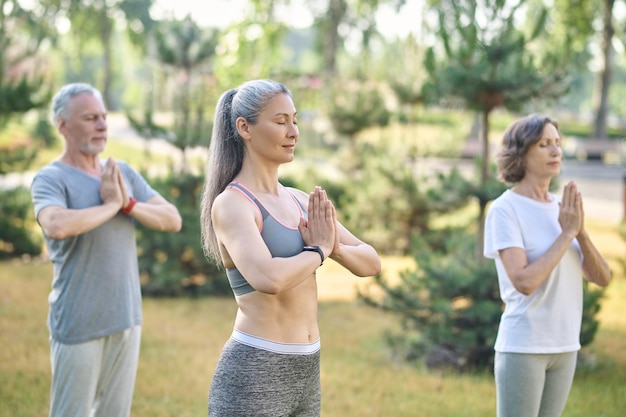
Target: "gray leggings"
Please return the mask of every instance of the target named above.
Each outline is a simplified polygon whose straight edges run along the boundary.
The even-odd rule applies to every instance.
[[[554,354],[528,354],[496,352],[494,369],[495,375],[497,398],[497,417],[559,417],[564,409],[574,377],[577,359],[577,352],[570,352]]]
[[[218,361],[211,385],[208,403],[208,416],[213,417],[319,417],[321,412],[320,359],[320,352],[305,355],[276,353],[243,344],[231,338],[226,344]]]

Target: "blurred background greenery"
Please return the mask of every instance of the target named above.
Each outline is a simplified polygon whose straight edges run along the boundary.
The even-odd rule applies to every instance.
[[[28,187],[33,172],[59,155],[64,144],[49,121],[48,106],[52,94],[66,82],[89,82],[102,91],[109,113],[109,141],[105,155],[125,160],[143,172],[156,189],[178,206],[184,219],[182,233],[163,235],[140,227],[138,240],[143,294],[152,297],[219,297],[231,294],[222,272],[204,258],[200,245],[198,205],[216,100],[222,92],[252,78],[274,78],[291,88],[299,115],[300,136],[295,161],[281,170],[281,182],[307,191],[317,183],[328,189],[344,224],[375,246],[383,256],[413,260],[402,274],[376,277],[370,289],[360,288],[355,297],[370,308],[392,312],[399,330],[385,335],[386,344],[400,361],[466,372],[489,369],[501,305],[494,266],[481,257],[483,220],[488,203],[506,188],[494,178],[493,151],[503,130],[513,119],[530,112],[544,112],[559,119],[567,158],[623,165],[626,104],[621,95],[626,91],[626,2],[622,0],[327,0],[313,3],[300,0],[207,0],[190,9],[186,3],[160,0],[0,0],[0,257],[9,260],[46,259],[40,231],[33,217]],[[603,291],[586,288],[582,343],[589,347],[598,331]],[[623,253],[610,259],[620,280],[623,276]],[[612,233],[623,239],[625,229],[611,226]]]

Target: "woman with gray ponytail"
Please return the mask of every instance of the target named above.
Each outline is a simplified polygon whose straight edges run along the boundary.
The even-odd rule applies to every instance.
[[[208,413],[211,417],[255,416],[260,417],[319,416],[321,407],[320,370],[320,343],[317,315],[316,271],[328,257],[358,276],[378,275],[381,268],[380,258],[374,248],[359,239],[337,221],[335,209],[321,186],[308,193],[283,186],[278,179],[278,166],[292,161],[299,136],[296,111],[290,91],[282,84],[271,80],[253,80],[223,93],[217,104],[201,207],[201,220],[203,243],[206,254],[225,269],[238,306],[233,332],[225,345],[215,370],[209,394]]]

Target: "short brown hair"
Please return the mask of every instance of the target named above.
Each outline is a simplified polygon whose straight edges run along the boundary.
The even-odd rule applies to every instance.
[[[530,114],[513,122],[506,130],[503,136],[500,148],[496,156],[499,179],[504,182],[511,183],[516,183],[522,180],[525,175],[525,166],[524,159],[530,147],[536,143],[541,139],[544,127],[548,124],[554,125],[558,132],[559,129],[557,121],[547,116],[539,114]]]

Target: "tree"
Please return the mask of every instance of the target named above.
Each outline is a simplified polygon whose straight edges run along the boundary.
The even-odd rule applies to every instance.
[[[166,76],[173,84],[174,92],[171,106],[174,116],[173,125],[169,126],[159,125],[153,118],[153,107],[150,100],[145,110],[143,120],[133,116],[131,111],[126,114],[133,127],[146,139],[163,138],[180,150],[182,157],[181,168],[188,171],[190,167],[186,159],[186,149],[201,145],[207,146],[213,124],[207,112],[208,104],[216,94],[210,90],[215,83],[212,73],[212,65],[218,40],[217,30],[201,29],[189,16],[182,20],[163,21],[154,32],[154,58],[163,70]]]
[[[72,24],[72,30],[78,39],[80,48],[90,40],[95,40],[101,44],[103,50],[102,59],[102,80],[99,86],[107,108],[112,110],[117,108],[112,92],[113,86],[113,73],[114,63],[113,54],[116,25],[121,24],[129,31],[131,39],[139,46],[144,38],[138,34],[149,32],[154,23],[148,11],[155,0],[71,0],[67,3],[67,13]]]
[[[602,66],[598,78],[598,83],[592,139],[607,139],[607,120],[609,111],[608,106],[608,95],[612,77],[613,52],[613,41],[615,32],[613,19],[613,11],[616,0],[603,0],[601,9],[602,11],[602,39],[601,43],[602,57]]]
[[[378,85],[374,82],[368,82],[364,80],[354,80],[349,82],[345,81],[336,84],[332,96],[328,111],[334,130],[338,133],[347,136],[353,149],[355,144],[357,132],[358,133],[372,126],[386,126],[389,122],[391,115],[386,105]]]
[[[625,43],[626,39],[621,40],[615,29],[621,27],[614,12],[617,2],[613,0],[556,0],[553,15],[556,30],[551,34],[551,38],[558,37],[567,39],[568,50],[572,53],[578,68],[582,67],[588,72],[587,66],[594,61],[593,66],[597,68],[596,84],[593,95],[593,124],[591,132],[591,139],[604,139],[608,138],[607,129],[607,122],[610,111],[609,96],[610,87],[613,82],[614,57],[615,55],[614,42],[619,41]],[[599,56],[594,57],[589,47],[594,44],[598,45]],[[547,47],[553,47],[551,41]]]
[[[526,4],[525,0],[506,1],[496,0],[466,1],[441,0],[431,3],[432,9],[438,16],[438,34],[441,41],[440,47],[443,56],[437,58],[436,47],[431,47],[427,53],[426,66],[430,75],[430,81],[425,87],[426,98],[438,104],[459,104],[479,113],[481,117],[481,134],[482,148],[480,178],[481,189],[488,182],[490,173],[490,145],[489,138],[490,116],[495,109],[502,107],[512,111],[519,111],[529,100],[556,98],[567,91],[564,55],[559,55],[556,46],[551,52],[541,56],[533,52],[532,44],[540,39],[546,25],[547,13],[546,8],[528,9],[533,15],[526,16],[527,30],[518,30],[522,7]],[[487,203],[491,197],[478,195],[479,209],[476,254],[477,258],[482,258],[484,220]]]
[[[0,0],[0,128],[4,127],[10,118],[43,106],[47,104],[50,96],[49,83],[46,78],[47,74],[42,71],[44,60],[39,51],[44,41],[54,39],[54,29],[51,23],[58,10],[55,6],[38,5],[31,9],[26,9],[16,0]]]
[[[371,39],[377,34],[375,15],[380,5],[387,3],[399,10],[406,0],[329,0],[326,4],[315,2],[308,3],[315,17],[314,25],[317,32],[317,49],[322,56],[323,62],[323,78],[327,81],[332,80],[337,73],[337,58],[342,49],[344,41],[351,32],[357,32],[361,37],[361,44],[366,52],[369,48]]]
[[[224,30],[220,37],[219,51],[215,69],[216,78],[219,84],[225,88],[231,88],[248,79],[261,78],[276,78],[284,72],[282,65],[290,51],[284,46],[284,40],[287,33],[287,26],[276,17],[276,5],[281,2],[277,0],[266,1],[262,0],[250,0],[252,7],[248,10],[248,14],[238,23],[232,25]]]
[[[58,10],[57,5],[36,4],[31,8],[24,8],[18,0],[0,0],[0,130],[5,129],[11,120],[19,118],[31,110],[40,108],[49,103],[50,87],[49,74],[43,71],[46,62],[40,51],[45,41],[54,41],[54,29],[52,23]],[[35,223],[28,190],[22,186],[17,188],[0,190],[0,258],[40,254],[42,249],[40,237],[32,232]],[[0,175],[11,172],[27,170],[36,155],[40,145],[28,133],[19,128],[11,131],[11,143],[0,145]]]
[[[416,106],[423,103],[424,99],[422,90],[427,79],[428,75],[422,64],[424,60],[426,48],[411,34],[406,39],[389,46],[385,51],[383,64],[387,64],[390,62],[402,62],[404,65],[385,65],[386,78],[389,84],[400,104],[407,107],[408,119],[409,123],[413,121]]]

